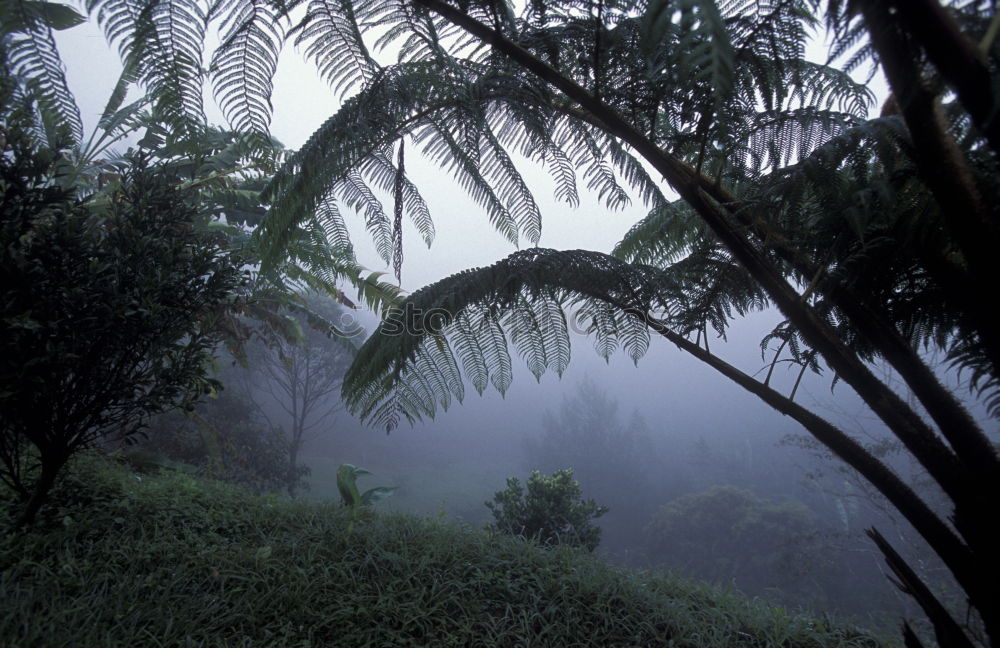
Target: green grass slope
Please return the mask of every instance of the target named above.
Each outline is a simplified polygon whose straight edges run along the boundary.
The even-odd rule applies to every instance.
[[[364,511],[356,515],[335,506],[250,496],[235,488],[181,474],[137,475],[96,458],[79,460],[36,527],[26,534],[9,527],[10,494],[5,494],[0,551],[0,646],[81,646],[642,646],[711,647],[879,646],[867,635],[683,580],[612,568],[591,556],[571,550],[545,550],[518,540],[411,516]]]

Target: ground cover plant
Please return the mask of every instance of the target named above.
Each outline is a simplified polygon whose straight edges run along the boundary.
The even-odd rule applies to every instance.
[[[611,568],[582,551],[564,547],[546,549],[520,539],[417,517],[252,495],[235,487],[174,471],[142,476],[106,459],[85,455],[76,460],[32,530],[12,532],[5,515],[0,543],[0,636],[10,646],[322,646],[326,645],[459,646],[587,645],[602,646],[747,646],[874,647],[881,645],[869,635],[824,620],[791,613],[736,594],[672,577]],[[5,489],[0,505],[9,514],[13,496]]]

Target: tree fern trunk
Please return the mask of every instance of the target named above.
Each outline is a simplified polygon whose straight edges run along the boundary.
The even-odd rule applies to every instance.
[[[495,48],[575,101],[604,130],[627,144],[656,169],[678,194],[694,209],[732,255],[743,266],[805,340],[845,382],[849,384],[921,464],[955,504],[957,525],[969,546],[946,547],[947,542],[927,539],[945,560],[985,620],[991,639],[1000,638],[1000,574],[997,569],[995,534],[988,526],[995,513],[990,499],[997,476],[995,451],[976,452],[985,448],[985,439],[968,414],[950,398],[940,398],[944,388],[923,376],[908,376],[923,388],[917,397],[930,408],[963,419],[958,429],[947,428],[948,436],[957,440],[953,452],[919,414],[877,377],[790,285],[779,268],[747,237],[745,224],[741,224],[724,203],[714,201],[701,184],[699,176],[625,121],[613,108],[512,41],[441,0],[416,0]],[[863,474],[867,468],[865,458],[841,446],[842,438],[835,437],[822,441]],[[901,350],[888,339],[876,339],[880,353],[891,361],[898,358]],[[893,505],[914,508],[910,497],[897,493]],[[876,476],[873,484],[885,493],[892,485]],[[964,196],[970,207],[976,207],[971,194]],[[864,332],[864,317],[853,325]]]

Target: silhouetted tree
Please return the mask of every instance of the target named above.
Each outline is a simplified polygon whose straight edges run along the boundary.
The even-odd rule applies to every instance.
[[[204,218],[176,178],[133,157],[114,186],[96,197],[58,186],[52,171],[60,153],[40,146],[30,135],[33,126],[31,96],[19,95],[6,75],[1,100],[8,151],[0,156],[0,334],[0,477],[24,498],[21,522],[31,523],[70,456],[102,438],[133,436],[154,413],[190,404],[216,384],[207,376],[207,366],[221,337],[215,321],[238,301],[237,291],[246,279],[239,258],[226,249],[218,237],[204,230]]]
[[[332,428],[336,412],[344,409],[340,394],[343,377],[353,352],[348,338],[338,338],[340,331],[322,331],[310,326],[309,318],[303,315],[297,318],[300,333],[296,338],[283,337],[273,338],[269,343],[257,345],[249,358],[249,367],[256,377],[250,389],[256,386],[267,392],[284,415],[286,425],[288,473],[287,488],[290,495],[296,494],[302,467],[299,463],[299,457],[303,446],[310,434],[323,427]],[[334,304],[323,302],[327,317],[316,324],[335,319],[339,308]],[[265,408],[258,403],[257,411],[272,424]],[[314,298],[310,306],[317,309],[321,303]]]

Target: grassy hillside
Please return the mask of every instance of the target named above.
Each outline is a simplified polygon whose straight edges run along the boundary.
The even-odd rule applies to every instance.
[[[96,458],[83,458],[57,492],[58,504],[47,509],[36,529],[26,534],[10,529],[5,511],[0,549],[0,645],[9,646],[669,646],[701,648],[720,646],[879,646],[869,636],[686,581],[611,568],[593,557],[570,550],[545,551],[523,541],[411,516],[364,511],[356,515],[332,505],[253,497],[234,488],[181,474],[137,475]]]

